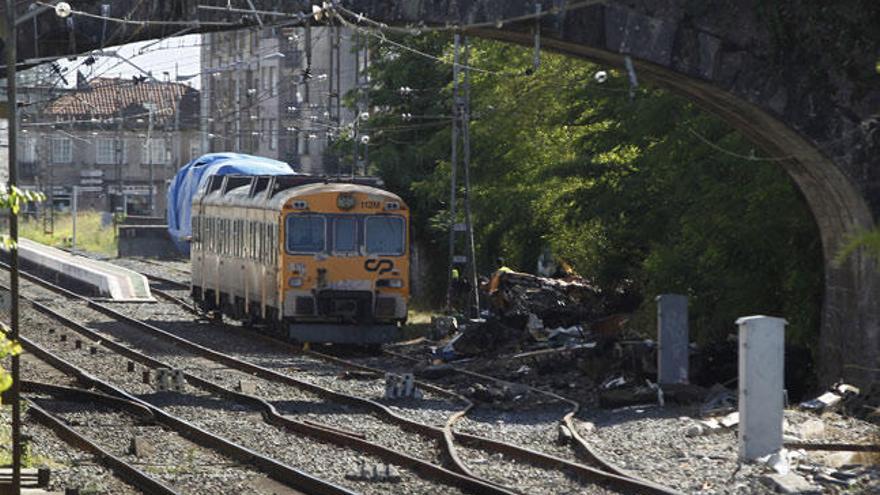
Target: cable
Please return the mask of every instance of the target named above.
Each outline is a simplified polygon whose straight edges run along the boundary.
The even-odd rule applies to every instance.
[[[705,144],[722,153],[741,159],[751,161],[766,161],[771,162],[791,160],[797,158],[792,155],[777,157],[763,157],[744,155],[728,150],[712,142],[700,134],[690,126],[686,126],[687,130]]]
[[[188,26],[194,28],[198,28],[204,26],[224,27],[239,26],[243,26],[237,23],[210,21],[156,21],[147,19],[145,20],[136,20],[99,15],[79,10],[71,9],[70,15],[75,15],[102,20],[110,21],[122,24],[142,26]],[[41,6],[54,8],[53,4],[38,1],[34,3]]]
[[[357,31],[362,32],[377,39],[381,42],[390,44],[397,47],[435,61],[448,65],[457,66],[460,68],[491,75],[513,76],[522,74],[498,72],[448,61],[440,57],[435,56],[392,40],[388,38],[381,32],[377,32],[373,29],[361,27],[351,23],[341,17],[337,17],[343,25]]]

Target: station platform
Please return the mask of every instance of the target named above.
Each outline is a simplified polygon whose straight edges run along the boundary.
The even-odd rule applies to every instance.
[[[113,264],[92,259],[23,238],[19,238],[19,259],[23,268],[40,272],[44,275],[54,276],[57,280],[72,284],[91,295],[123,302],[141,302],[154,301],[147,278],[136,272]]]

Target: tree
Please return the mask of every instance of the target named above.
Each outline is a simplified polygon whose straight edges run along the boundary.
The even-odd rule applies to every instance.
[[[18,215],[22,205],[29,202],[37,202],[45,199],[43,194],[34,191],[22,190],[14,186],[10,187],[3,185],[0,189],[0,208],[6,209],[10,211],[12,215]],[[8,356],[20,354],[22,350],[20,344],[11,340],[6,337],[9,331],[8,327],[4,324],[0,323],[0,359],[4,358]],[[12,377],[4,368],[0,367],[0,391],[7,390],[12,384]],[[2,235],[2,242],[7,250],[13,249],[17,249],[16,243],[7,235]]]
[[[694,336],[704,342],[719,340],[732,331],[735,317],[759,312],[787,317],[793,342],[813,343],[818,331],[822,278],[822,255],[816,226],[802,195],[778,165],[757,159],[750,143],[724,123],[685,100],[655,88],[640,86],[631,99],[627,75],[610,71],[607,78],[595,77],[600,67],[578,59],[543,52],[539,70],[531,74],[532,51],[514,45],[482,40],[473,42],[470,64],[484,70],[472,72],[472,194],[478,265],[486,272],[499,254],[517,269],[531,272],[542,249],[548,246],[578,272],[609,291],[625,287],[642,301],[638,309],[645,332],[652,332],[655,294],[676,291],[690,296]],[[415,237],[422,240],[432,258],[445,260],[448,199],[451,97],[449,65],[397,47],[378,44],[373,52],[380,54],[372,69],[371,101],[380,109],[371,118],[371,163],[377,173],[413,207]],[[400,38],[398,42],[449,62],[451,40],[434,36]],[[431,276],[439,296],[443,293],[446,267],[440,262]]]

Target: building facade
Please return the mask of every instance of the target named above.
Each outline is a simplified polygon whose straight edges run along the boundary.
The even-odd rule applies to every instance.
[[[201,154],[199,131],[199,92],[185,84],[144,80],[97,78],[76,89],[68,90],[42,105],[25,106],[22,112],[18,152],[20,183],[25,187],[43,191],[54,206],[60,208],[69,206],[75,185],[79,208],[107,211],[125,211],[130,214],[151,215],[165,215],[167,186],[180,166]]]
[[[340,27],[313,27],[309,28],[266,28],[258,30],[243,30],[203,35],[201,54],[202,71],[201,100],[203,149],[214,152],[233,151],[273,158],[288,163],[295,171],[317,174],[336,173],[338,160],[328,149],[328,144],[350,130],[356,114],[343,107],[342,98],[365,81],[367,58],[359,40],[351,31]]]

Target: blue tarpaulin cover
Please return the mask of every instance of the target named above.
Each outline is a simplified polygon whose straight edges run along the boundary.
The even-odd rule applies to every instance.
[[[181,252],[188,255],[190,250],[189,239],[191,235],[191,207],[193,198],[201,187],[205,186],[212,175],[282,175],[295,173],[288,164],[272,159],[244,154],[223,152],[207,154],[195,159],[181,168],[172,181],[167,192],[167,223],[171,238]]]

